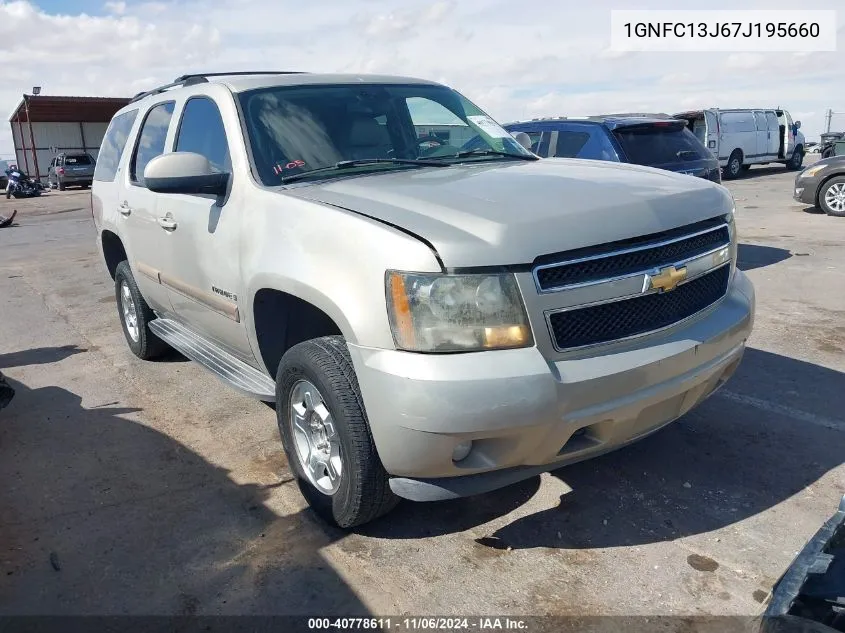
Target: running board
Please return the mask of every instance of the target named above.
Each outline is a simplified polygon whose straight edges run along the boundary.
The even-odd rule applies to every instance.
[[[149,323],[150,330],[157,336],[190,359],[200,364],[235,389],[249,396],[268,402],[275,402],[275,382],[263,373],[232,355],[174,320],[162,318],[156,318]]]

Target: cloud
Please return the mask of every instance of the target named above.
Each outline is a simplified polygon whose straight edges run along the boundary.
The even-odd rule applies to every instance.
[[[0,99],[9,114],[34,81],[43,86],[43,94],[128,96],[188,72],[257,69],[280,69],[335,72],[367,72],[417,76],[437,80],[456,88],[500,121],[539,116],[591,114],[610,111],[641,110],[671,112],[699,106],[747,107],[780,105],[802,114],[803,130],[810,138],[822,132],[826,109],[845,110],[845,93],[840,76],[845,60],[845,35],[840,27],[837,52],[804,54],[786,53],[617,53],[609,50],[610,9],[619,8],[616,0],[594,0],[588,3],[525,0],[517,5],[503,0],[322,0],[318,4],[289,0],[182,0],[178,2],[109,0],[102,15],[71,15],[73,3],[64,4],[64,15],[49,14],[28,1],[0,2],[0,47],[6,58],[26,60],[23,70],[0,83]],[[749,9],[793,8],[789,0],[749,0]],[[9,156],[12,146],[8,124],[0,129],[0,156]],[[813,8],[837,9],[842,0],[814,0]],[[673,2],[671,9],[701,8],[691,0]],[[838,12],[839,27],[845,24],[845,11]],[[715,8],[729,7],[726,0],[717,0]]]
[[[120,1],[107,1],[104,5],[104,9],[109,13],[117,15],[121,15],[125,13],[127,7],[126,2]]]

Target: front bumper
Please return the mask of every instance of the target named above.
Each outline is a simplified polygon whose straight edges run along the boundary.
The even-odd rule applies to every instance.
[[[816,195],[818,187],[818,180],[814,178],[796,178],[793,189],[793,199],[802,203],[812,206],[816,206]]]
[[[548,470],[604,453],[646,436],[690,410],[726,381],[738,366],[753,325],[755,300],[753,287],[745,275],[737,269],[726,297],[708,312],[680,326],[645,338],[630,346],[579,359],[547,361],[536,348],[445,355],[417,354],[349,345],[376,447],[397,495],[416,500],[432,500],[464,496],[492,490]],[[474,445],[468,456],[456,463],[451,460],[456,445],[471,439]]]

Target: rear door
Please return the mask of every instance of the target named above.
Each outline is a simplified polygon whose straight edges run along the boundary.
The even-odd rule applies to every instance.
[[[781,136],[778,118],[774,111],[766,111],[765,114],[767,122],[768,137],[768,141],[766,153],[771,158],[776,158],[779,153],[781,141]]]
[[[168,291],[161,283],[161,271],[172,269],[173,249],[172,235],[159,223],[157,207],[158,195],[147,189],[143,179],[144,168],[154,158],[164,152],[175,105],[173,100],[156,103],[145,114],[130,157],[128,168],[122,176],[122,188],[117,209],[125,219],[125,230],[123,234],[131,260],[130,264],[137,283],[145,299],[154,310],[164,314],[172,312]]]
[[[126,218],[118,210],[121,188],[123,179],[118,176],[124,168],[123,156],[138,116],[138,108],[116,115],[109,124],[102,142],[93,178],[92,197],[92,208],[95,225],[99,228],[103,223],[123,236]],[[53,161],[54,169],[56,161],[55,157]]]
[[[753,114],[755,123],[757,140],[756,145],[755,155],[760,158],[765,157],[769,154],[771,131],[769,130],[767,118],[764,111],[754,111]]]

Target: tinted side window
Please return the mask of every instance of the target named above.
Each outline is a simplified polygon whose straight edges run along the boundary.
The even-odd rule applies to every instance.
[[[133,158],[130,165],[130,179],[136,183],[143,177],[144,169],[152,159],[164,153],[166,136],[174,109],[174,102],[167,102],[155,106],[148,112],[141,129]]]
[[[555,148],[552,154],[555,157],[563,157],[570,158],[577,157],[578,154],[590,138],[590,134],[586,132],[563,131],[559,131]]]
[[[115,176],[132,127],[138,114],[138,110],[133,110],[116,116],[111,122],[107,130],[101,145],[93,178],[100,181],[113,181]]]
[[[206,157],[213,168],[220,172],[228,172],[231,168],[230,155],[223,122],[218,107],[211,99],[204,97],[188,99],[184,108],[176,140],[175,151],[193,152]]]

